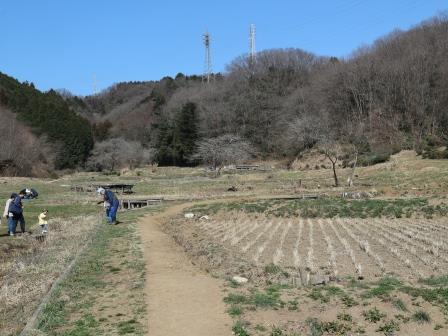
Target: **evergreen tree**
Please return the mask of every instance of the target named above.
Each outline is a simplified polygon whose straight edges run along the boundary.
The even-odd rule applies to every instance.
[[[184,105],[176,117],[173,135],[173,148],[174,164],[180,166],[184,166],[189,164],[189,159],[195,151],[197,141],[199,137],[198,134],[198,128],[197,107],[195,103],[189,102]]]
[[[157,134],[156,145],[157,151],[156,160],[160,165],[165,166],[169,166],[174,164],[173,151],[173,128],[169,122],[166,118],[160,118],[157,125]]]

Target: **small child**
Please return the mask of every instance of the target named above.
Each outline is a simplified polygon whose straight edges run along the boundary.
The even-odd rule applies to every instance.
[[[42,230],[42,234],[46,234],[48,231],[48,210],[46,209],[44,209],[42,213],[38,216],[39,221],[39,225],[40,225]]]

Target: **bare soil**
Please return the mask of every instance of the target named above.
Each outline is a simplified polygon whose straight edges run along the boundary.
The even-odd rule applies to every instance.
[[[147,217],[141,220],[139,226],[144,246],[147,273],[146,286],[145,290],[148,309],[148,331],[150,335],[155,336],[179,335],[192,336],[210,335],[212,330],[215,336],[225,335],[231,335],[231,319],[225,312],[226,308],[223,302],[223,286],[222,282],[214,278],[190,262],[183,250],[170,236],[163,232],[162,227],[166,220],[183,210],[188,205],[178,205],[170,208],[163,213]]]

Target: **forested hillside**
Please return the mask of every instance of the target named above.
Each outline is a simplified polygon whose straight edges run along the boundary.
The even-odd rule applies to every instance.
[[[2,151],[2,166],[19,175],[32,175],[33,168],[44,163],[49,171],[56,169],[74,168],[83,165],[93,146],[91,127],[87,120],[71,111],[68,104],[59,94],[52,90],[45,93],[36,90],[32,84],[20,82],[0,72],[0,104],[2,111],[2,117],[5,121],[4,125],[10,124],[13,129],[9,132],[2,133],[2,144],[10,143],[7,151]],[[18,157],[26,152],[27,147],[21,143],[32,133],[28,130],[32,131],[35,144],[29,147],[38,154],[27,158],[28,164],[19,163]],[[17,119],[18,127],[14,126]]]
[[[448,153],[434,150],[446,144],[448,139],[448,58],[448,21],[446,16],[439,16],[406,32],[396,31],[376,41],[373,45],[361,48],[345,59],[318,56],[299,49],[268,50],[258,53],[255,63],[243,55],[230,63],[224,75],[217,75],[213,83],[205,84],[197,77],[189,77],[179,74],[174,78],[165,78],[158,82],[118,84],[98,95],[85,98],[86,114],[95,115],[96,127],[101,130],[98,141],[111,137],[124,137],[155,149],[157,160],[163,164],[192,164],[187,156],[193,151],[191,139],[195,139],[196,143],[228,134],[237,135],[250,142],[262,157],[295,157],[304,150],[320,144],[338,144],[343,149],[340,154],[347,158],[354,153],[359,154],[360,163],[368,164],[387,159],[390,154],[401,149],[413,149],[430,157],[446,157]],[[191,126],[191,134],[180,133],[186,109],[190,110],[191,117],[196,123]]]

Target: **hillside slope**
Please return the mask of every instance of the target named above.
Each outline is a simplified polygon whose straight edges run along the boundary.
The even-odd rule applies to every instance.
[[[448,140],[448,94],[446,90],[448,83],[448,17],[442,15],[419,25],[406,32],[394,32],[378,40],[370,46],[357,50],[349,58],[320,57],[299,49],[268,50],[258,53],[256,62],[252,63],[244,56],[235,59],[228,67],[225,75],[216,75],[214,81],[207,85],[196,76],[188,77],[180,74],[173,78],[167,77],[157,82],[134,82],[117,84],[98,95],[82,98],[83,107],[77,110],[97,124],[99,141],[109,137],[124,137],[156,148],[163,144],[165,152],[175,152],[177,144],[174,135],[179,112],[188,103],[195,103],[197,111],[199,140],[231,133],[238,135],[255,145],[262,157],[294,157],[299,153],[314,146],[324,138],[328,142],[354,145],[367,162],[376,160],[376,156],[385,157],[402,149],[413,149],[420,153],[431,147],[444,146]]]
[[[52,90],[44,93],[36,89],[32,83],[21,83],[15,79],[0,72],[0,103],[16,114],[18,120],[29,127],[36,136],[45,137],[49,143],[51,143],[55,153],[54,164],[56,169],[74,168],[83,164],[87,158],[93,146],[93,140],[91,127],[88,121],[71,110],[65,100],[56,92]],[[18,147],[16,151],[21,150]]]

